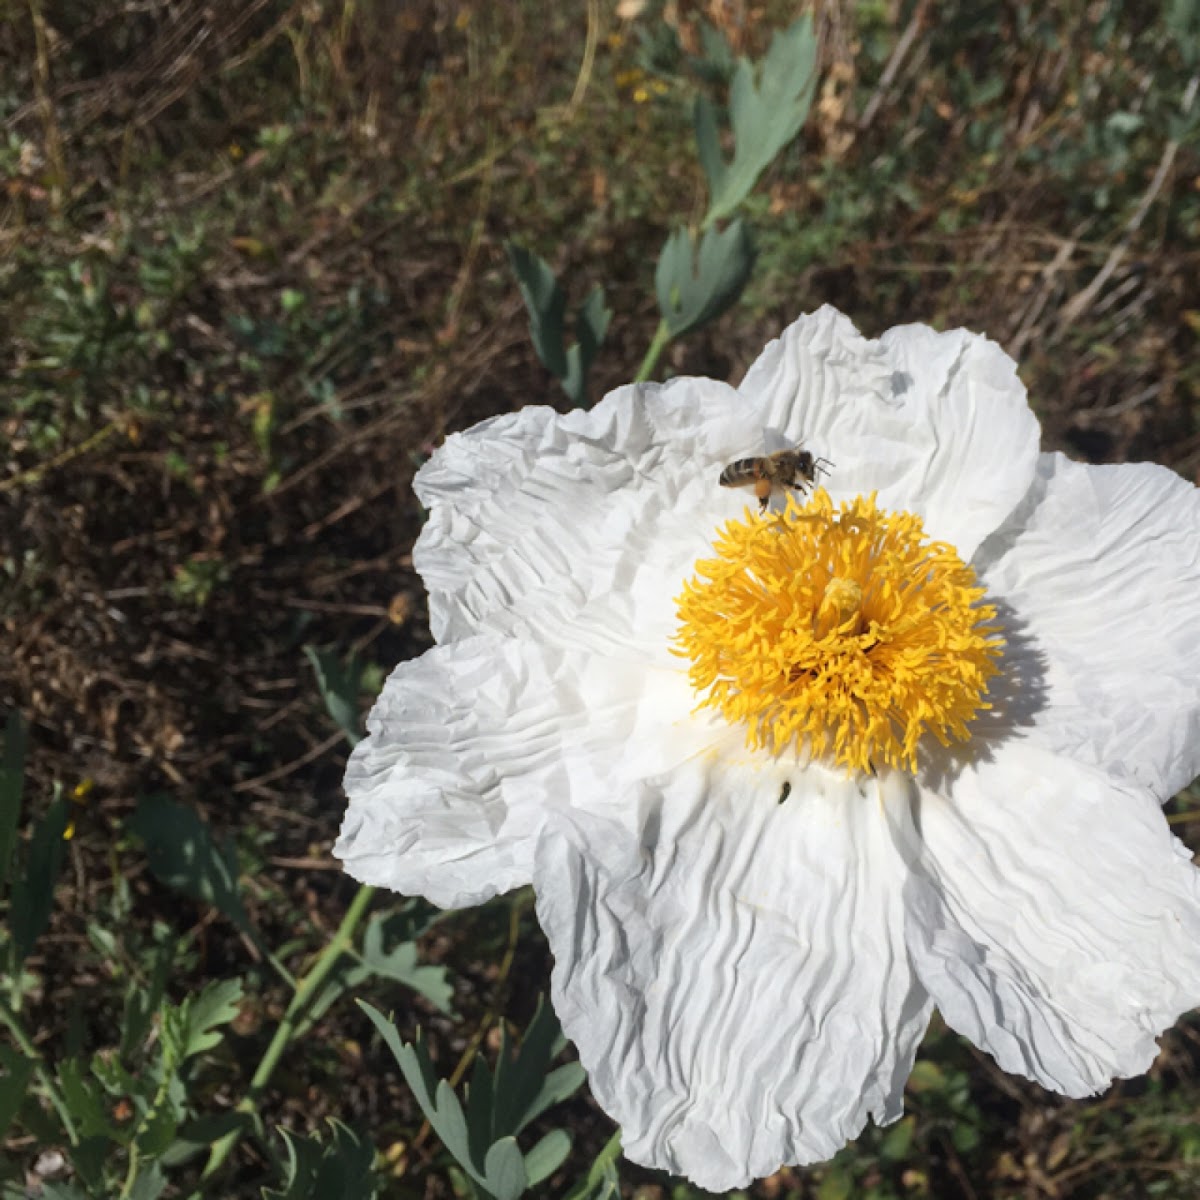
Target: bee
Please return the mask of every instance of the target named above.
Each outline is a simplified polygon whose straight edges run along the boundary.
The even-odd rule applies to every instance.
[[[818,473],[827,473],[832,464],[824,458],[818,458],[808,451],[797,447],[764,456],[741,459],[727,465],[720,474],[719,483],[725,487],[739,487],[753,485],[761,512],[765,512],[772,493],[776,489],[794,488],[804,493],[815,484]]]

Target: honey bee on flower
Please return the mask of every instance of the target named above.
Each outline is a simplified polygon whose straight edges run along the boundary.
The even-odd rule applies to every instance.
[[[826,459],[814,457],[812,453],[797,446],[767,455],[740,459],[729,464],[720,472],[719,481],[721,486],[730,488],[753,486],[761,513],[765,511],[773,492],[794,489],[804,493],[815,484],[818,473],[827,473],[832,464]]]

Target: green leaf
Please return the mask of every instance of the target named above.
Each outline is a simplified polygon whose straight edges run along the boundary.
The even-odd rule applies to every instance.
[[[529,1181],[525,1171],[524,1160],[514,1137],[505,1137],[494,1143],[488,1152],[485,1160],[483,1185],[495,1200],[517,1200],[527,1189]]]
[[[0,1078],[0,1138],[1,1140],[23,1103],[30,1079],[36,1065],[34,1061],[25,1057],[14,1049],[0,1045],[0,1065],[5,1073]]]
[[[68,819],[68,803],[60,788],[56,788],[56,795],[47,813],[37,825],[30,843],[23,872],[13,880],[10,916],[14,950],[17,966],[23,961],[49,922],[55,886],[60,872],[65,843],[64,836]]]
[[[565,1045],[557,1019],[542,999],[515,1056],[510,1057],[507,1035],[502,1031],[498,1061],[494,1077],[483,1060],[477,1057],[467,1094],[466,1113],[448,1084],[438,1080],[419,1034],[411,1046],[402,1042],[392,1023],[365,1002],[358,1002],[391,1050],[427,1119],[449,1152],[472,1179],[497,1200],[515,1200],[535,1181],[545,1178],[559,1166],[569,1150],[570,1140],[564,1132],[543,1139],[527,1157],[522,1156],[514,1136],[551,1104],[575,1091],[585,1076],[577,1063],[546,1074],[550,1062]]]
[[[11,875],[19,820],[26,744],[25,733],[20,715],[14,711],[7,718],[3,753],[0,757],[0,896],[2,896]]]
[[[615,1164],[621,1153],[621,1142],[619,1137],[612,1137],[593,1162],[586,1177],[568,1191],[562,1200],[620,1200],[620,1184],[619,1175]]]
[[[691,60],[693,67],[701,77],[712,82],[726,83],[731,79],[737,67],[738,60],[721,31],[705,20],[700,20],[699,27],[702,52],[700,58]]]
[[[236,855],[228,844],[219,845],[207,825],[192,808],[164,795],[152,795],[141,800],[125,827],[145,844],[150,870],[159,881],[191,898],[215,907],[243,931],[253,935],[252,927],[239,895]]]
[[[816,85],[816,41],[811,18],[807,14],[786,30],[776,34],[762,62],[757,66],[740,57],[730,87],[729,113],[734,137],[734,158],[727,164],[720,150],[715,111],[706,97],[698,99],[695,111],[695,130],[701,163],[709,183],[710,204],[705,226],[729,216],[746,199],[759,177],[775,156],[797,136],[809,112]]]
[[[97,1054],[93,1055],[90,1065],[91,1074],[101,1085],[109,1096],[117,1097],[134,1096],[144,1096],[148,1099],[153,1090],[153,1085],[144,1078],[135,1077],[116,1056]]]
[[[153,963],[148,984],[142,979],[132,977],[128,980],[124,1004],[119,1055],[123,1058],[129,1058],[143,1042],[150,1030],[154,1015],[158,1010],[163,997],[174,960],[175,942],[168,942],[153,948]]]
[[[423,1043],[420,1028],[413,1044],[403,1043],[392,1022],[367,1003],[359,999],[358,1005],[368,1016],[397,1061],[403,1075],[429,1122],[448,1151],[479,1183],[483,1183],[481,1168],[472,1162],[465,1118],[459,1101],[447,1083],[438,1079]]]
[[[345,733],[351,745],[357,744],[362,737],[358,700],[364,667],[353,652],[344,661],[336,651],[305,644],[303,649],[316,674],[319,688],[328,713]]]
[[[678,336],[716,318],[735,302],[746,284],[753,266],[754,255],[747,229],[739,218],[722,231],[710,226],[703,234],[697,255],[692,235],[687,228],[680,226],[668,238],[660,255],[656,270],[656,290],[660,311],[672,337]]]
[[[539,359],[556,378],[564,380],[569,370],[563,339],[565,312],[565,297],[548,263],[537,254],[510,241],[505,243],[505,248],[529,316],[532,342]]]
[[[78,1189],[74,1185],[64,1182],[42,1181],[40,1185],[41,1189],[41,1200],[89,1200],[87,1193]]]
[[[375,1150],[370,1138],[363,1138],[336,1119],[331,1119],[332,1141],[324,1146],[316,1139],[301,1137],[281,1128],[279,1132],[284,1139],[287,1155],[283,1190],[263,1188],[263,1200],[372,1200],[378,1193],[378,1180],[373,1170]]]
[[[566,298],[549,265],[539,256],[509,241],[506,249],[530,319],[531,339],[540,361],[559,381],[572,403],[579,407],[585,403],[587,375],[606,334],[612,314],[606,304],[602,287],[595,287],[577,314],[574,324],[575,344],[568,350],[565,346]]]
[[[66,1059],[59,1064],[57,1074],[60,1093],[81,1137],[85,1138],[96,1136],[112,1140],[119,1140],[118,1133],[110,1123],[102,1093],[90,1077],[85,1076],[83,1064],[77,1059]]]
[[[880,1142],[880,1157],[889,1162],[900,1163],[906,1161],[912,1149],[915,1134],[916,1122],[914,1117],[908,1116],[889,1127]]]
[[[237,1017],[242,994],[242,981],[238,978],[211,982],[198,994],[188,996],[178,1007],[168,1004],[164,1005],[164,1046],[169,1036],[172,1041],[170,1054],[174,1063],[180,1063],[191,1057],[209,1050],[219,1044],[224,1035],[217,1030]],[[166,1027],[168,1023],[172,1026],[169,1035]]]
[[[229,1111],[201,1117],[187,1123],[180,1129],[173,1143],[164,1150],[159,1160],[165,1167],[174,1167],[187,1162],[215,1142],[236,1131],[243,1133],[249,1132],[254,1126],[253,1115],[243,1112]]]
[[[484,1162],[489,1149],[496,1140],[494,1090],[492,1075],[483,1056],[477,1056],[474,1061],[471,1080],[466,1091],[466,1121],[471,1162]]]
[[[443,1012],[448,1014],[452,1012],[453,989],[445,967],[417,964],[419,950],[416,941],[406,940],[390,950],[385,949],[385,940],[394,928],[406,929],[412,927],[408,915],[403,913],[381,914],[372,917],[365,932],[361,954],[362,964],[371,974],[398,981],[422,995]]]
[[[588,372],[608,329],[612,314],[606,306],[604,290],[597,286],[589,295],[577,316],[575,324],[576,344],[567,351],[567,371],[560,381],[567,395],[576,406],[583,406],[586,402],[586,383]]]
[[[548,1177],[563,1164],[570,1151],[572,1143],[569,1135],[564,1130],[558,1129],[547,1133],[524,1157],[524,1166],[530,1187],[534,1187]]]
[[[1169,0],[1166,13],[1166,25],[1172,40],[1186,65],[1191,69],[1200,61],[1200,0]]]
[[[507,1033],[503,1028],[495,1075],[495,1095],[498,1112],[496,1128],[498,1134],[517,1134],[548,1105],[541,1102],[550,1061],[562,1047],[561,1029],[552,1009],[542,996],[515,1057],[510,1060]]]
[[[132,1200],[157,1200],[167,1188],[168,1180],[160,1165],[154,1161],[141,1163],[132,1187],[121,1194]]]
[[[146,1160],[157,1159],[174,1143],[180,1122],[183,1116],[182,1105],[177,1106],[168,1102],[164,1102],[157,1105],[139,1126],[135,1140],[140,1156]]]
[[[906,1085],[907,1089],[918,1095],[945,1091],[948,1085],[946,1077],[939,1066],[935,1063],[927,1060],[920,1060],[914,1064]]]

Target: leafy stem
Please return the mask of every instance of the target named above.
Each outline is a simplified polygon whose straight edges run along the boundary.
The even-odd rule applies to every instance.
[[[0,1002],[0,1019],[9,1030],[18,1048],[34,1065],[34,1072],[45,1094],[57,1113],[70,1143],[75,1147],[79,1142],[79,1136],[65,1100],[46,1067],[44,1059],[28,1036],[17,1015],[6,1003]]]
[[[249,1116],[257,1125],[259,1102],[283,1053],[293,1038],[305,1010],[314,998],[342,955],[351,945],[356,929],[366,914],[375,893],[375,887],[362,885],[357,892],[336,932],[309,972],[300,979],[292,999],[252,1078],[246,1094],[236,1107],[235,1112]],[[239,1125],[213,1144],[201,1178],[208,1179],[220,1168],[243,1135],[246,1126]]]

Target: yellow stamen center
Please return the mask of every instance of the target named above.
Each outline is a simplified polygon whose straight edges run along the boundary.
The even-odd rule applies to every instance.
[[[777,753],[793,744],[851,770],[868,771],[885,764],[914,772],[920,739],[928,732],[943,745],[969,739],[968,725],[987,704],[983,695],[1005,645],[975,574],[950,545],[928,541],[918,515],[879,510],[872,495],[835,506],[822,488],[802,507],[792,496],[785,511],[764,520],[749,513],[718,532],[715,558],[700,561],[677,601],[680,620],[677,654],[690,659],[689,680],[702,697],[698,708],[716,708],[728,721],[747,726],[747,744]]]

